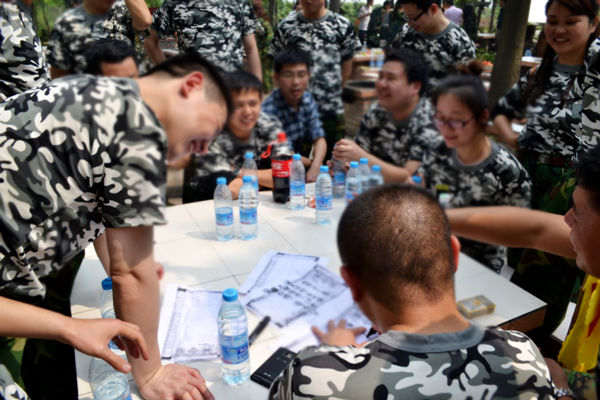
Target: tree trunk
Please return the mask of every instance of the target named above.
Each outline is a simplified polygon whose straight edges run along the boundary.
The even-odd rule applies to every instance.
[[[341,1],[339,0],[330,0],[330,4],[329,9],[334,12],[339,13],[340,13],[341,7]]]
[[[278,22],[277,20],[276,5],[276,0],[268,0],[268,12],[269,20],[270,18],[272,24],[273,30],[275,30]]]
[[[518,79],[520,74],[520,66],[524,43],[530,4],[531,0],[520,0],[507,2],[504,9],[504,16],[501,29],[497,34],[497,51],[494,65],[491,77],[491,85],[489,93],[489,104],[491,108],[498,99],[506,93]]]
[[[495,13],[497,4],[497,0],[493,0],[492,4],[491,17],[490,15],[489,27],[488,32],[493,32],[493,29],[495,21]]]

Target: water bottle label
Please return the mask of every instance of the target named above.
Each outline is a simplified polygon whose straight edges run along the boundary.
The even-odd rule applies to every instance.
[[[286,160],[271,160],[272,174],[273,177],[282,178],[286,178],[290,176],[291,158]]]
[[[216,224],[220,226],[229,226],[233,224],[233,212],[232,208],[226,208],[224,209],[220,209],[216,211]]]
[[[256,224],[257,222],[257,209],[255,208],[240,208],[240,223],[246,225]]]
[[[294,195],[303,196],[305,193],[305,183],[302,181],[293,181],[295,182],[291,182],[290,187],[291,194]]]
[[[342,171],[336,171],[334,175],[334,179],[333,179],[335,187],[336,186],[344,186],[345,184],[345,173]]]
[[[227,364],[238,364],[244,362],[249,359],[247,335],[245,332],[244,334],[235,336],[221,336],[220,339],[222,361]]]
[[[316,196],[316,208],[320,210],[328,210],[332,209],[332,197],[330,196]]]

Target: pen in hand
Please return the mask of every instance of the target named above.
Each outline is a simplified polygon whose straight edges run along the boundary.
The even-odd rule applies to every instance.
[[[250,346],[259,335],[264,329],[269,322],[270,321],[270,317],[269,316],[265,316],[259,323],[256,327],[250,334],[248,338],[248,345]]]

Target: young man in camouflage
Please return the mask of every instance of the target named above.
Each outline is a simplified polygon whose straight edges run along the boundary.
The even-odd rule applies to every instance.
[[[456,64],[465,63],[476,58],[475,46],[465,31],[460,27],[446,18],[441,7],[441,0],[407,0],[401,2],[408,22],[393,41],[392,47],[401,47],[411,49],[424,55],[430,69],[430,78],[428,92],[436,85],[438,81],[456,71]]]
[[[471,323],[461,315],[456,306],[454,283],[460,248],[459,240],[450,234],[449,224],[439,203],[429,192],[415,186],[401,185],[383,185],[361,194],[348,205],[341,217],[337,233],[338,248],[342,262],[341,275],[349,287],[354,300],[380,333],[377,339],[358,345],[354,337],[365,328],[346,329],[343,320],[337,327],[330,321],[328,334],[313,328],[323,344],[318,347],[310,347],[300,352],[270,389],[270,399],[330,398],[359,399],[503,398],[510,399],[553,399],[553,388],[549,371],[536,345],[523,333],[503,330],[493,326],[483,328]]]
[[[86,67],[86,61],[83,53],[87,45],[96,39],[111,38],[125,41],[135,49],[136,43],[136,37],[143,33],[149,27],[152,20],[148,8],[143,0],[84,0],[82,4],[63,13],[56,21],[48,43],[47,53],[52,79],[69,74],[82,73]]]
[[[85,72],[89,74],[113,77],[121,77],[136,78],[139,76],[138,61],[137,55],[134,48],[124,41],[113,39],[103,39],[91,43],[84,52],[87,66]]]
[[[262,74],[260,58],[254,32],[261,26],[247,0],[166,0],[154,14],[150,37],[144,41],[144,47],[154,62],[160,62],[166,58],[159,46],[159,40],[176,34],[178,47],[180,51],[190,48],[194,49],[214,64],[227,72],[233,72],[244,67],[244,57],[247,57],[247,69],[262,81]]]
[[[354,141],[343,139],[337,142],[332,155],[345,162],[356,161],[363,157],[368,158],[371,165],[376,164],[381,165],[381,172],[386,182],[403,182],[412,175],[420,165],[424,152],[439,134],[432,121],[434,111],[428,99],[421,96],[427,85],[427,67],[421,55],[409,50],[392,49],[387,54],[375,85],[378,99],[371,106],[362,120]]]
[[[49,79],[48,71],[40,39],[37,35],[31,15],[31,7],[33,0],[0,1],[0,101],[13,95],[41,85]]]
[[[212,199],[216,185],[216,178],[221,176],[225,177],[234,198],[237,198],[242,182],[241,170],[246,152],[253,152],[258,168],[258,182],[260,186],[272,188],[273,184],[270,166],[270,159],[262,159],[261,155],[268,147],[270,143],[276,140],[278,132],[282,131],[282,126],[279,120],[274,116],[261,112],[262,84],[252,73],[242,70],[224,76],[232,99],[233,111],[228,120],[226,128],[222,131],[210,145],[206,154],[202,155],[192,155],[189,163],[186,167],[184,181],[183,201],[188,202]]]
[[[342,16],[326,9],[323,0],[301,0],[302,10],[289,15],[279,23],[274,35],[269,54],[273,57],[286,46],[297,46],[310,53],[314,64],[309,85],[309,90],[317,102],[322,123],[326,134],[327,148],[326,159],[329,159],[333,145],[345,135],[345,130],[343,114],[344,110],[341,97],[342,88],[352,72],[352,59],[354,52],[360,50],[360,42],[357,38],[350,22]]]
[[[0,104],[0,198],[0,296],[36,305],[70,315],[69,293],[74,277],[83,258],[83,249],[104,232],[108,253],[102,262],[109,260],[117,317],[140,327],[148,346],[148,361],[129,357],[134,378],[145,399],[213,398],[198,371],[179,365],[161,366],[157,337],[159,306],[158,281],[153,253],[153,225],[164,224],[166,160],[173,160],[190,151],[205,152],[210,141],[226,122],[229,100],[219,73],[196,54],[187,53],[161,64],[139,79],[93,77],[86,75],[49,82],[38,89],[15,96]],[[77,397],[73,350],[67,346],[55,349],[56,342],[13,338],[2,337],[0,341],[0,363],[9,368],[15,382],[20,382],[33,398],[68,399]]]

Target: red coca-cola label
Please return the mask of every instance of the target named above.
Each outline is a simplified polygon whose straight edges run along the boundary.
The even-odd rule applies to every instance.
[[[291,158],[286,160],[271,160],[272,174],[273,177],[282,178],[288,178],[290,175]]]

